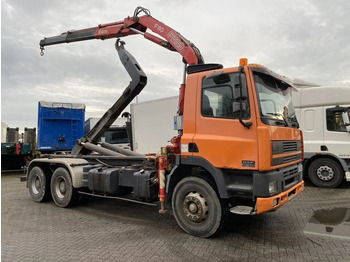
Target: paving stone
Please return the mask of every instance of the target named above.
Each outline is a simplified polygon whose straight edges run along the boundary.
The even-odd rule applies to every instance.
[[[159,214],[157,208],[117,200],[92,198],[87,203],[67,209],[57,207],[53,202],[41,203],[32,202],[24,183],[18,179],[24,174],[3,174],[1,178],[1,261],[163,261],[284,261],[350,261],[350,241],[334,238],[305,235],[303,230],[316,209],[350,208],[350,183],[344,183],[340,188],[332,189],[316,188],[307,182],[303,193],[275,212],[262,214],[257,216],[244,216],[230,215],[229,220],[222,233],[213,238],[207,239],[196,238],[185,233],[179,228],[170,211],[164,215]]]

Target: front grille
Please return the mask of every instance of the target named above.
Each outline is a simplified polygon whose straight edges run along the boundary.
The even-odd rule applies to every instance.
[[[283,190],[287,190],[288,189],[294,185],[299,182],[299,173],[298,168],[294,168],[284,172]]]
[[[297,155],[292,155],[283,157],[275,158],[272,159],[272,166],[280,165],[283,164],[295,161],[301,159],[302,154],[295,154]]]
[[[298,173],[298,167],[292,169],[290,169],[286,171],[283,172],[284,178],[287,179],[292,176],[293,176]]]
[[[289,156],[283,157],[283,163],[286,163],[298,160],[299,159],[298,155],[293,155]]]
[[[294,152],[302,150],[301,149],[301,141],[299,140],[294,140],[292,141],[272,141],[272,151],[273,155],[281,154],[286,153]]]
[[[298,150],[298,148],[297,141],[284,141],[282,142],[283,146],[283,153],[289,152],[293,152]]]

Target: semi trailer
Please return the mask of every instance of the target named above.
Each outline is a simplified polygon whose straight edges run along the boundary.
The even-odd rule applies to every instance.
[[[56,102],[42,101],[38,101],[38,133],[37,150],[44,154],[62,151],[71,151],[75,144],[75,140],[81,138],[84,134],[85,104],[79,103]]]
[[[178,224],[185,232],[198,237],[210,237],[221,229],[227,212],[245,215],[255,215],[270,211],[276,210],[302,192],[304,188],[302,177],[303,144],[301,132],[298,128],[290,93],[294,87],[285,78],[261,65],[249,64],[247,59],[241,59],[238,66],[225,68],[220,64],[206,64],[198,48],[175,30],[152,17],[149,10],[138,6],[133,15],[118,22],[103,24],[93,28],[71,31],[55,36],[42,39],[40,45],[42,55],[46,46],[94,39],[118,38],[115,45],[122,63],[131,77],[131,81],[119,99],[106,112],[90,132],[77,141],[70,155],[53,155],[47,158],[32,160],[27,171],[27,184],[32,199],[37,202],[42,202],[51,198],[60,207],[68,207],[76,203],[79,194],[120,199],[156,206],[159,200],[159,213],[165,213],[167,208],[171,208]],[[106,143],[98,144],[101,136],[135,97],[141,92],[147,82],[147,77],[136,60],[125,48],[124,43],[119,39],[131,35],[142,35],[147,39],[171,51],[177,52],[182,56],[184,64],[184,77],[181,85],[175,124],[178,134],[170,139],[171,144],[161,148],[158,154],[141,154]],[[92,150],[100,154],[90,154]]]

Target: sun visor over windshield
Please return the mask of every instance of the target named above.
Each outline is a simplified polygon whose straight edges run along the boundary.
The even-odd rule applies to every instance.
[[[297,93],[297,89],[294,86],[292,80],[278,74],[273,71],[268,69],[264,67],[251,67],[252,71],[255,72],[262,74],[271,76],[272,77],[278,81],[285,89],[289,89],[288,88],[292,91],[296,91]]]

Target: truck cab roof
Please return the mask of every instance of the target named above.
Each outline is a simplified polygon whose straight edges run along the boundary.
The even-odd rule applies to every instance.
[[[296,108],[315,107],[319,106],[336,105],[348,105],[350,102],[350,86],[317,86],[313,87],[297,88],[299,92],[293,92],[293,103]]]

